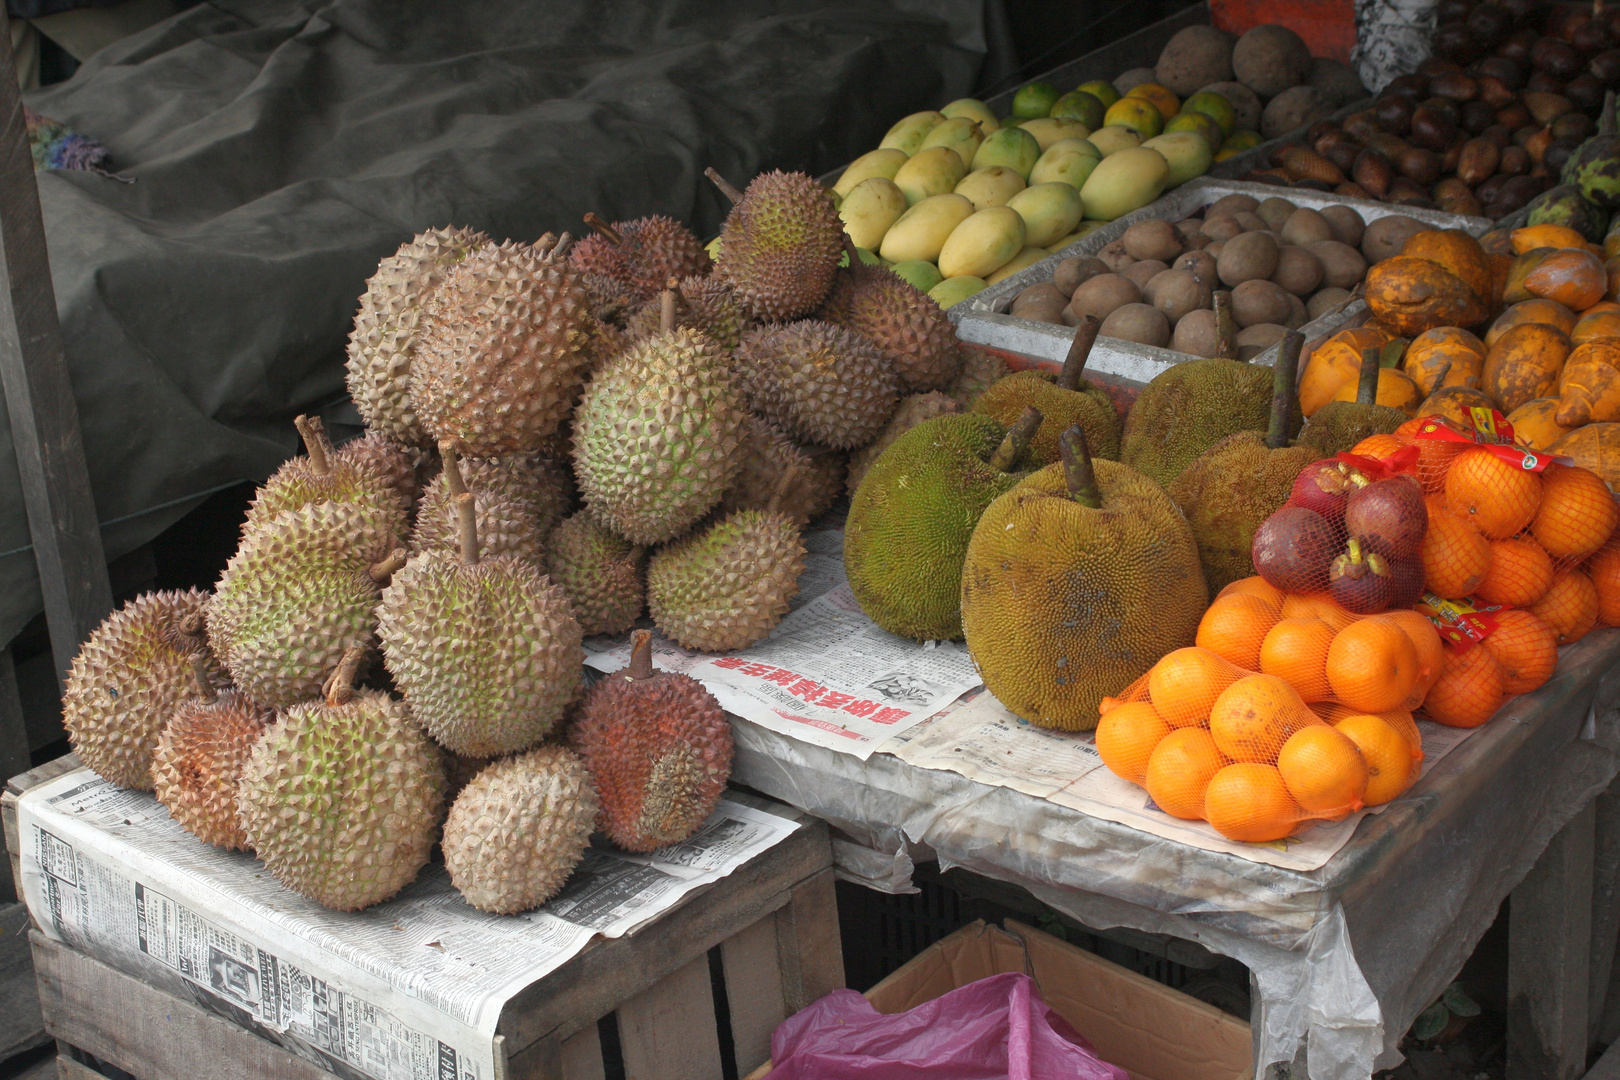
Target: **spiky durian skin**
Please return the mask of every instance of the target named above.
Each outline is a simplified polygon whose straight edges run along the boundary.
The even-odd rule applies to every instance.
[[[204,842],[229,850],[244,850],[248,844],[237,814],[236,796],[243,769],[254,745],[275,715],[234,689],[226,689],[210,702],[195,697],[184,702],[169,718],[158,741],[152,768],[156,798],[167,808],[172,818]]]
[[[962,371],[946,392],[965,409],[970,409],[988,387],[1010,373],[1007,365],[998,357],[986,350],[972,345],[962,344],[958,347],[963,357]]]
[[[493,763],[481,771],[457,796],[446,821],[442,846],[452,882],[470,906],[493,914],[514,914],[536,908],[557,894],[583,857],[598,813],[598,800],[588,772],[578,758],[565,747],[552,744]]]
[[[552,581],[566,593],[583,635],[612,634],[628,629],[640,615],[645,603],[644,569],[647,549],[625,540],[597,522],[589,510],[581,511],[563,521],[553,532],[547,547],[547,565]]]
[[[721,246],[714,274],[731,288],[750,315],[762,321],[788,320],[806,316],[818,308],[829,291],[842,254],[842,226],[829,191],[804,174],[773,171],[756,176],[726,219],[721,232]]]
[[[206,593],[195,589],[147,593],[130,601],[109,616],[91,633],[70,665],[63,698],[63,719],[74,748],[83,762],[108,781],[126,787],[150,791],[152,758],[166,719],[196,688],[191,662],[195,656],[209,657],[210,671],[220,671],[205,645],[200,623],[209,601]],[[183,628],[192,619],[199,633],[187,635]],[[227,682],[220,672],[218,683]]]
[[[444,782],[441,753],[411,719],[405,704],[376,692],[360,691],[342,705],[309,700],[281,712],[250,753],[237,794],[240,821],[249,845],[282,885],[339,911],[357,911],[388,899],[413,880],[428,859],[442,819]]]
[[[542,539],[573,511],[576,494],[572,472],[564,460],[537,453],[492,459],[466,458],[461,460],[460,467],[469,489],[477,493],[497,492],[510,497],[520,504],[533,521]]]
[[[395,532],[402,537],[408,530],[407,505],[395,484],[395,479],[378,459],[358,453],[344,456],[330,455],[328,470],[325,474],[316,472],[309,457],[299,456],[286,461],[256,492],[247,512],[243,526],[244,532],[284,511],[296,510],[313,503],[326,501],[364,503],[389,519]]]
[[[847,490],[853,497],[865,475],[884,450],[912,428],[926,420],[938,416],[962,412],[962,406],[947,395],[936,391],[925,394],[916,394],[903,398],[891,419],[874,441],[850,455],[847,472]]]
[[[589,364],[599,325],[589,312],[587,294],[566,261],[548,257],[534,247],[508,243],[479,250],[457,265],[434,294],[418,333],[411,383],[411,402],[423,427],[437,440],[451,440],[468,456],[493,457],[543,450],[568,415]]]
[[[740,466],[739,450],[746,414],[734,387],[726,354],[700,332],[681,329],[637,343],[595,374],[574,416],[574,470],[587,504],[601,522],[636,544],[654,544],[681,534],[716,505]]]
[[[481,552],[490,555],[511,555],[538,565],[544,558],[544,548],[539,523],[508,489],[492,484],[468,480],[467,487],[475,497],[475,511]],[[411,546],[414,553],[436,552],[451,555],[459,553],[458,513],[445,474],[441,473],[424,489]]]
[[[581,757],[594,780],[601,805],[600,826],[614,844],[630,852],[646,852],[687,840],[702,826],[723,793],[732,765],[733,743],[730,724],[717,700],[698,681],[680,673],[656,672],[647,679],[628,679],[622,671],[605,676],[591,689],[569,731],[569,744]]]
[[[845,459],[839,452],[796,444],[783,432],[761,417],[750,415],[745,429],[740,455],[741,465],[735,479],[722,498],[719,509],[726,515],[744,509],[768,510],[775,499],[779,509],[802,527],[829,509],[841,490]],[[785,489],[779,491],[789,470],[795,470]]]
[[[701,277],[686,277],[679,282],[675,318],[675,325],[702,331],[724,350],[735,350],[742,336],[754,323],[726,284],[712,275]],[[633,341],[660,333],[661,304],[648,303],[627,320],[624,334]]]
[[[382,260],[363,293],[348,344],[347,381],[350,394],[367,427],[403,444],[418,445],[427,439],[410,402],[411,369],[417,331],[426,298],[444,279],[448,270],[489,241],[485,233],[463,228],[430,229],[400,247],[396,253]]]
[[[419,446],[397,442],[378,432],[369,432],[343,444],[332,454],[334,461],[349,463],[353,467],[367,467],[376,469],[384,476],[409,510],[415,507],[423,487],[423,475],[435,461],[434,453]]]
[[[862,334],[874,342],[893,366],[904,392],[915,393],[947,389],[962,373],[963,359],[954,326],[937,303],[885,267],[860,264],[840,270],[819,314],[819,318]]]
[[[658,630],[684,647],[700,651],[735,651],[765,638],[788,611],[805,564],[805,550],[794,520],[782,514],[745,510],[726,517],[709,528],[663,548],[652,556],[648,570],[648,606]]]
[[[457,557],[430,551],[414,558],[392,577],[379,609],[379,630],[386,666],[417,722],[445,748],[464,756],[492,756],[526,749],[549,735],[574,696],[584,658],[580,630],[564,593],[530,563],[510,556],[493,556],[468,566]]]
[[[209,643],[242,692],[265,705],[277,709],[317,696],[323,681],[350,646],[366,644],[374,633],[379,586],[368,570],[402,542],[393,519],[362,504],[323,502],[278,514],[248,530],[217,585],[208,616]]]
[[[744,378],[750,403],[755,410],[797,439],[835,449],[855,449],[875,439],[898,405],[898,382],[892,367],[875,345],[863,336],[825,322],[807,319],[784,326],[762,328],[746,335],[737,354],[737,369]]]

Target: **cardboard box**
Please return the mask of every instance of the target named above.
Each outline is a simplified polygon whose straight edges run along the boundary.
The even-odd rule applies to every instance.
[[[901,1013],[965,984],[999,973],[1022,971],[1033,977],[1047,1003],[1095,1046],[1102,1059],[1126,1069],[1133,1080],[1246,1080],[1254,1074],[1250,1025],[1214,1007],[1080,949],[1042,931],[1009,919],[1005,930],[977,921],[942,939],[864,994],[880,1013]],[[762,1080],[771,1070],[768,1062],[747,1079]]]

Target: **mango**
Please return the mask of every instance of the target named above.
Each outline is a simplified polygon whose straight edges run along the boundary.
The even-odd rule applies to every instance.
[[[1035,136],[1019,127],[1004,127],[985,139],[978,149],[971,164],[974,170],[1000,165],[1012,169],[1026,180],[1041,154],[1041,148]]]
[[[1088,93],[1100,100],[1105,108],[1111,107],[1122,95],[1111,83],[1104,80],[1094,80],[1078,85],[1075,90]]]
[[[1026,230],[1024,244],[1035,247],[1043,247],[1070,233],[1083,217],[1082,199],[1078,190],[1067,183],[1052,182],[1032,185],[1008,201],[1007,206],[1017,212],[1024,219]]]
[[[1169,167],[1169,174],[1165,187],[1173,187],[1204,174],[1212,163],[1213,153],[1209,143],[1203,135],[1192,131],[1180,131],[1160,135],[1145,141],[1142,147],[1154,149],[1165,158]]]
[[[1092,173],[1081,190],[1081,197],[1087,217],[1095,220],[1110,221],[1152,202],[1162,191],[1169,177],[1169,164],[1159,151],[1144,147],[1120,150],[1104,158]]]
[[[1157,106],[1150,100],[1140,97],[1125,97],[1114,103],[1105,114],[1105,125],[1122,125],[1136,131],[1144,139],[1154,137],[1162,132],[1164,119]]]
[[[900,150],[890,148],[874,150],[857,158],[846,169],[834,186],[833,191],[840,198],[845,197],[857,185],[867,179],[876,176],[891,180],[908,159],[908,155]]]
[[[955,304],[972,296],[986,287],[986,282],[981,278],[969,276],[945,279],[928,291],[928,296],[936,302],[942,309],[949,308]]]
[[[1076,139],[1060,141],[1049,148],[1038,161],[1029,178],[1031,184],[1062,182],[1080,189],[1103,155],[1087,140]]]
[[[988,168],[976,169],[968,173],[956,187],[955,192],[969,198],[977,211],[991,206],[1005,205],[1008,200],[1025,188],[1025,179],[1018,172],[1004,166],[993,166]]]
[[[925,136],[919,153],[934,147],[946,147],[955,151],[964,163],[970,162],[985,136],[978,121],[967,117],[948,118]]]
[[[996,284],[1002,280],[1048,257],[1051,252],[1041,247],[1024,246],[1013,258],[991,274],[985,279],[987,286]]]
[[[1144,138],[1134,129],[1119,125],[1107,125],[1092,132],[1087,139],[1101,154],[1105,158],[1121,150],[1133,148],[1140,146]]]
[[[929,110],[912,114],[895,123],[880,142],[880,148],[891,148],[900,150],[909,156],[917,152],[927,134],[938,124],[944,121],[945,117],[940,112]]]
[[[927,292],[944,280],[934,263],[922,260],[908,260],[893,265],[891,268],[894,273],[922,292]]]
[[[954,193],[927,197],[910,208],[887,230],[878,253],[892,263],[914,260],[936,261],[947,239],[957,227],[975,213],[973,203],[965,197]]]
[[[1053,118],[1041,118],[1028,121],[1021,125],[1021,129],[1034,136],[1041,151],[1044,152],[1057,142],[1072,139],[1083,139],[1090,135],[1091,129],[1077,120]]]
[[[1224,142],[1225,134],[1216,120],[1204,113],[1184,110],[1165,124],[1164,134],[1182,131],[1193,131],[1203,135],[1213,151]]]
[[[961,157],[948,147],[937,146],[920,150],[906,162],[896,174],[893,181],[904,194],[908,205],[913,205],[927,197],[951,192],[967,173],[967,169]]]
[[[1233,107],[1227,98],[1220,94],[1210,91],[1200,91],[1187,98],[1182,104],[1182,112],[1193,112],[1205,114],[1217,121],[1222,131],[1222,139],[1232,135],[1236,129],[1236,115]]]
[[[1093,129],[1102,125],[1106,108],[1100,99],[1091,94],[1081,90],[1074,90],[1064,95],[1055,103],[1049,115],[1055,118],[1074,119],[1085,125],[1089,129]]]
[[[876,251],[889,229],[909,207],[905,193],[892,181],[879,177],[871,177],[857,185],[844,200],[838,212],[846,231],[857,247]]]
[[[940,110],[941,114],[947,118],[965,117],[979,122],[982,135],[986,137],[996,131],[1000,126],[994,112],[982,101],[970,98],[963,98],[949,103]]]
[[[938,257],[939,270],[948,278],[966,276],[984,278],[1013,258],[1025,244],[1026,226],[1023,217],[1008,205],[977,211],[957,226],[943,244]]]
[[[1046,81],[1035,81],[1021,88],[1015,95],[1012,108],[1013,116],[1022,119],[1044,118],[1048,116],[1053,106],[1061,95],[1055,86]]]

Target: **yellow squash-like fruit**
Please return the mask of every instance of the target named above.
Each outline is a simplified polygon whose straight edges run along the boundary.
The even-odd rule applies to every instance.
[[[232,687],[216,693],[202,661],[197,660],[198,695],[185,701],[168,719],[157,746],[152,767],[155,794],[172,818],[201,840],[227,850],[243,850],[248,844],[239,820],[236,797],[243,770],[254,745],[275,716]]]
[[[648,567],[648,606],[659,631],[686,648],[702,651],[731,651],[745,648],[767,636],[789,609],[790,602],[798,592],[798,578],[805,565],[805,550],[795,521],[782,513],[745,510],[734,514],[697,533],[658,550]]]

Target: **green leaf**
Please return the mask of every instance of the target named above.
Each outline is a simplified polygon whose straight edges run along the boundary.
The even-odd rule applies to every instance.
[[[1440,1000],[1452,1014],[1460,1017],[1467,1018],[1478,1016],[1482,1008],[1466,994],[1458,983],[1454,983],[1446,988]]]
[[[1411,1034],[1419,1040],[1426,1041],[1434,1038],[1444,1030],[1450,1019],[1450,1014],[1444,1002],[1437,1001],[1424,1010],[1414,1021],[1411,1028]]]
[[[1409,341],[1397,337],[1388,342],[1382,349],[1380,356],[1379,366],[1386,369],[1400,367]]]

